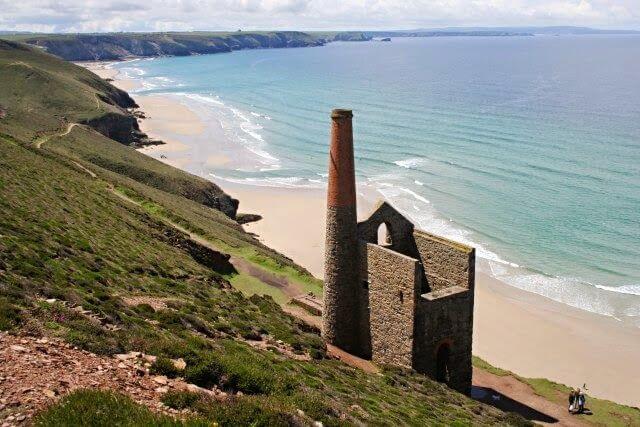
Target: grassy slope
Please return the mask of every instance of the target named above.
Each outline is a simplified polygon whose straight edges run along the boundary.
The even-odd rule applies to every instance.
[[[34,55],[33,51],[25,46],[11,43],[0,40],[0,74],[2,81],[0,88],[0,105],[8,107],[7,116],[2,122],[2,133],[23,140],[31,140],[43,133],[62,129],[67,122],[78,122],[95,118],[108,113],[122,113],[122,109],[98,99],[98,95],[107,99],[118,93],[116,89],[93,74],[72,64],[62,62],[51,56],[42,54]]]
[[[521,419],[507,415],[469,399],[422,376],[407,372],[387,371],[381,375],[368,374],[324,358],[324,345],[316,331],[284,313],[271,298],[254,296],[248,299],[228,285],[228,279],[200,264],[176,243],[181,237],[162,220],[165,216],[218,242],[237,255],[312,286],[316,284],[304,271],[244,233],[236,224],[218,212],[183,197],[137,182],[125,175],[98,166],[97,157],[116,158],[122,154],[117,150],[128,150],[133,159],[138,153],[79,126],[63,137],[52,137],[39,149],[32,144],[35,137],[60,128],[60,117],[46,117],[46,110],[38,110],[39,121],[10,115],[0,121],[0,328],[61,337],[80,347],[103,355],[132,350],[171,357],[182,357],[187,361],[186,380],[205,386],[216,383],[230,391],[241,390],[246,395],[224,405],[204,400],[191,403],[202,419],[221,421],[242,415],[248,423],[257,420],[291,422],[297,408],[305,411],[309,419],[322,420],[326,425],[362,422],[378,424],[495,424],[522,423]],[[4,63],[2,79],[10,79],[14,69],[6,65],[14,54],[30,67],[43,66],[51,79],[44,93],[39,86],[14,86],[12,94],[0,93],[0,104],[12,111],[19,108],[21,100],[35,95],[43,98],[38,105],[56,105],[65,116],[89,114],[93,106],[80,95],[78,105],[70,97],[58,106],[59,100],[50,98],[67,89],[67,79],[47,71],[46,62],[55,67],[69,67],[37,52],[5,49],[1,58]],[[41,417],[44,426],[88,415],[100,425],[98,410],[119,397],[77,394]],[[290,345],[294,351],[311,355],[315,361],[296,361],[276,351],[257,351],[242,340],[257,333],[267,334]],[[122,403],[112,417],[140,417],[138,424],[159,423],[138,407]],[[126,296],[149,295],[163,299],[169,308],[155,311],[147,305],[128,306]],[[100,324],[60,303],[45,303],[48,297],[80,306],[105,320]],[[169,167],[136,159],[138,165],[169,177],[176,172]],[[143,206],[129,203],[114,194],[114,187],[143,201]],[[98,179],[88,175],[74,161],[97,173]]]
[[[37,141],[56,131],[65,129],[69,123],[81,123],[114,116],[129,118],[128,112],[119,105],[131,106],[136,104],[124,93],[85,69],[60,60],[53,56],[38,52],[26,46],[0,40],[0,74],[2,81],[0,88],[0,108],[6,109],[6,116],[1,122],[0,135],[25,141]],[[164,167],[158,162],[145,161],[142,156],[129,159],[130,150],[119,146],[119,156],[103,157],[104,166],[161,190],[183,196],[211,207],[221,208],[227,215],[234,216],[233,200],[213,183],[176,169]]]

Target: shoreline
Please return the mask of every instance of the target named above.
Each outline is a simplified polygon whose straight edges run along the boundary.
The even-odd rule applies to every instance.
[[[640,352],[640,329],[617,321],[612,318],[567,306],[542,296],[515,288],[483,273],[477,272],[474,318],[474,354],[494,365],[527,377],[542,377],[574,387],[582,386],[586,382],[590,395],[640,407],[640,367],[636,361]],[[321,278],[324,247],[324,189],[260,187],[216,180],[216,183],[232,196],[240,200],[240,212],[261,214],[264,219],[244,226],[247,231],[257,234],[262,242],[289,257]],[[183,169],[194,160],[179,154],[186,149],[185,140],[202,140],[205,127],[197,113],[188,106],[168,96],[149,95],[136,95],[136,101],[149,118],[141,120],[141,129],[151,137],[165,141],[164,145],[146,147],[139,151],[172,165]],[[118,71],[109,68],[103,63],[83,63],[82,65],[104,78],[114,79],[113,84],[124,90],[135,89],[135,81],[118,78]],[[359,197],[359,218],[368,211],[375,201],[370,198]],[[229,159],[205,159],[208,166],[223,167]],[[224,144],[224,133],[215,131],[207,139]]]

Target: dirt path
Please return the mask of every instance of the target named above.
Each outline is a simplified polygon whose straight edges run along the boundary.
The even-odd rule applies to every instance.
[[[75,126],[79,126],[79,124],[77,123],[70,123],[65,130],[61,132],[57,132],[43,136],[40,137],[36,139],[35,144],[36,148],[40,149],[44,143],[48,142],[51,138],[55,137],[59,137],[68,135]]]
[[[473,384],[472,397],[478,400],[505,411],[515,412],[530,420],[543,425],[548,425],[574,427],[585,426],[585,423],[568,413],[567,408],[550,401],[536,394],[530,386],[509,375],[499,376],[483,370],[473,368]]]

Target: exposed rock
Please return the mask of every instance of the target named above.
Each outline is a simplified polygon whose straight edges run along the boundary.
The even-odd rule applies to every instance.
[[[133,400],[157,411],[169,412],[168,408],[158,407],[160,397],[171,387],[178,389],[187,389],[187,384],[178,378],[170,381],[164,377],[158,381],[148,375],[140,376],[135,373],[142,367],[132,362],[141,362],[145,360],[144,355],[138,352],[131,352],[118,356],[125,357],[125,362],[116,357],[99,356],[83,350],[79,350],[57,339],[38,339],[34,337],[18,337],[0,332],[0,410],[5,420],[0,421],[12,426],[30,419],[36,412],[53,403],[65,395],[77,389],[92,388],[103,388],[129,395]],[[13,350],[16,348],[25,349],[20,351]]]
[[[146,145],[147,135],[141,132],[137,120],[133,115],[125,113],[120,114],[111,112],[101,116],[87,120],[83,124],[89,126],[105,136],[121,143],[129,145],[141,146]]]
[[[170,244],[184,250],[189,253],[194,260],[201,264],[214,270],[219,273],[225,274],[236,273],[235,267],[230,262],[230,255],[213,250],[193,240],[186,234],[173,228],[167,228],[162,231]]]
[[[262,219],[262,216],[257,214],[242,213],[238,213],[236,216],[236,221],[240,224],[245,224],[253,222],[256,222]]]
[[[56,396],[56,392],[52,390],[48,389],[44,389],[46,390],[43,390],[43,395],[44,395],[49,398],[54,398]]]
[[[166,385],[168,382],[168,378],[165,376],[155,376],[153,379],[153,381],[157,383],[162,385]]]
[[[175,368],[180,371],[184,370],[186,367],[186,362],[181,358],[177,359],[171,360]]]

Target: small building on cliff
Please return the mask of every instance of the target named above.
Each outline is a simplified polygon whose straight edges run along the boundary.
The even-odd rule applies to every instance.
[[[475,267],[475,249],[416,229],[412,223],[386,202],[381,202],[366,220],[357,223],[355,176],[353,154],[352,113],[348,110],[333,110],[332,117],[327,212],[323,325],[323,335],[328,342],[354,354],[380,363],[412,368],[464,393],[470,393],[472,374],[472,344]]]

